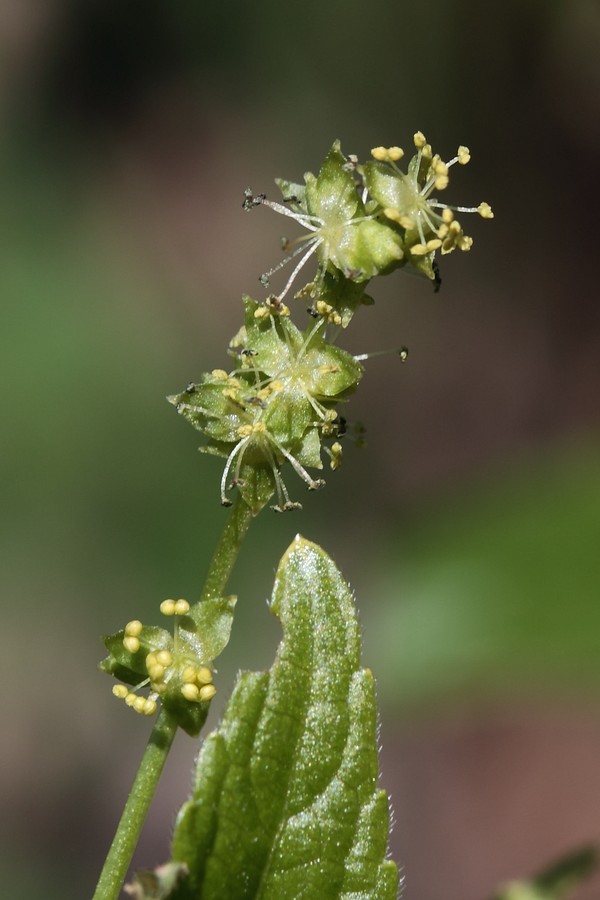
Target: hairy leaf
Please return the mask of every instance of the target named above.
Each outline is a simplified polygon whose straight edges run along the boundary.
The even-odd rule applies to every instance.
[[[190,874],[171,896],[180,900],[250,900],[395,900],[399,877],[395,864],[386,858],[389,818],[387,793],[377,788],[376,718],[373,675],[360,667],[359,631],[352,596],[331,559],[317,546],[298,536],[280,561],[270,608],[280,619],[285,633],[270,672],[241,674],[220,727],[207,738],[199,756],[195,791],[180,813],[173,841],[173,859],[186,864]]]

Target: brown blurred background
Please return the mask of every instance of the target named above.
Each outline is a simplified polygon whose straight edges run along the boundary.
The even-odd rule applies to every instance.
[[[461,142],[473,150],[471,166],[453,174],[448,198],[460,204],[491,202],[496,220],[468,222],[475,249],[443,260],[441,292],[401,271],[373,286],[376,306],[361,311],[342,342],[355,353],[408,344],[407,366],[390,356],[373,360],[348,415],[367,424],[367,448],[347,447],[344,466],[317,496],[290,482],[294,496],[306,500],[303,513],[279,518],[264,512],[252,531],[231,587],[241,596],[233,639],[219,666],[219,699],[225,700],[237,669],[269,665],[279,633],[265,606],[276,562],[297,529],[326,546],[356,590],[365,633],[365,659],[379,678],[384,776],[395,810],[394,855],[404,866],[409,900],[483,900],[505,879],[527,875],[566,850],[600,838],[600,492],[599,431],[600,321],[591,198],[600,145],[600,5],[592,0],[517,0],[415,4],[403,0],[191,3],[184,0],[0,0],[0,255],[2,404],[3,676],[1,885],[10,900],[78,900],[90,896],[149,728],[111,697],[109,680],[94,670],[102,652],[99,637],[134,617],[149,620],[164,596],[195,596],[225,513],[218,505],[219,461],[197,456],[198,437],[163,399],[205,370],[226,365],[225,344],[241,322],[240,293],[264,296],[257,277],[278,259],[279,236],[290,229],[266,210],[242,214],[243,188],[277,194],[271,179],[317,169],[334,138],[361,157],[375,144],[405,145],[419,128],[446,159]],[[188,792],[195,743],[179,737],[135,861],[145,867],[166,859],[173,816]],[[580,895],[598,896],[599,880]]]

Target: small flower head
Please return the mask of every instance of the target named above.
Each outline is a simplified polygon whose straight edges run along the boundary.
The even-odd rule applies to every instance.
[[[416,152],[410,161],[406,174],[396,164],[401,155],[397,147],[388,148],[378,147],[372,151],[373,161],[366,164],[361,169],[369,195],[377,205],[377,211],[387,220],[397,225],[401,234],[406,261],[433,280],[436,276],[433,264],[435,253],[447,254],[455,249],[469,251],[474,240],[464,233],[455,213],[477,213],[484,218],[493,218],[491,207],[485,202],[476,207],[451,206],[438,200],[436,195],[448,187],[450,170],[455,164],[466,165],[470,159],[470,150],[461,145],[452,159],[445,161],[433,151],[422,132],[417,132],[413,139]]]
[[[217,691],[213,683],[212,660],[219,654],[228,641],[235,598],[204,601],[192,608],[186,600],[168,600],[161,602],[161,612],[168,617],[175,616],[174,632],[155,626],[145,626],[138,619],[128,623],[122,631],[104,639],[110,655],[99,665],[102,670],[118,678],[120,682],[111,689],[114,695],[139,714],[149,716],[155,714],[159,700],[180,727],[193,735],[198,733],[207,715],[209,702]]]
[[[316,177],[311,173],[305,174],[305,186],[280,179],[276,180],[284,196],[284,204],[269,201],[263,193],[255,197],[247,190],[244,206],[247,210],[261,204],[296,221],[306,232],[291,242],[284,240],[283,247],[292,251],[283,261],[261,277],[262,284],[268,287],[270,276],[296,258],[300,257],[278,298],[286,296],[297,275],[311,256],[316,255],[318,262],[318,275],[311,289],[313,296],[318,295],[325,274],[330,273],[360,284],[398,264],[403,258],[402,243],[397,233],[385,226],[366,210],[363,196],[354,174],[356,164],[342,155],[339,142],[336,141]]]
[[[228,492],[233,487],[238,488],[246,502],[257,512],[275,494],[277,498],[276,511],[298,509],[300,504],[290,499],[281,471],[285,463],[289,464],[310,490],[316,490],[324,484],[323,480],[309,475],[308,468],[322,469],[321,452],[324,441],[338,437],[333,424],[338,416],[335,408],[356,386],[362,375],[362,366],[349,354],[327,341],[323,333],[336,312],[325,302],[305,332],[300,331],[276,304],[259,304],[246,297],[245,328],[235,336],[232,347],[240,365],[231,374],[216,369],[189,390],[170,398],[182,415],[210,439],[204,451],[223,456],[226,460],[221,482],[221,503],[230,506]]]

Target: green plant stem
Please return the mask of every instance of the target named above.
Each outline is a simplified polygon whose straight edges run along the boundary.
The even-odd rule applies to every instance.
[[[151,734],[99,879],[93,900],[117,900],[157,785],[176,733],[177,727],[162,708]],[[223,595],[242,543],[254,514],[238,494],[210,563],[200,600],[212,599]]]
[[[160,776],[178,727],[162,709],[153,729],[124,809],[114,838],[99,879],[93,900],[116,900],[119,894]]]
[[[210,563],[208,572],[200,599],[205,600],[223,596],[232,570],[240,550],[241,544],[247,532],[253,517],[253,512],[238,493]]]

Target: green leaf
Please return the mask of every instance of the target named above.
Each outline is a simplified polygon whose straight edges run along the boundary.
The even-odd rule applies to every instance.
[[[374,681],[370,670],[361,669],[359,632],[352,595],[332,561],[320,548],[298,536],[280,561],[270,607],[282,622],[284,636],[270,672],[241,674],[220,727],[205,740],[198,763],[195,791],[180,813],[173,840],[173,860],[187,864],[190,876],[172,896],[178,900],[302,900],[394,900],[398,890],[398,873],[395,864],[386,858],[389,818],[387,794],[376,787],[378,774]]]

